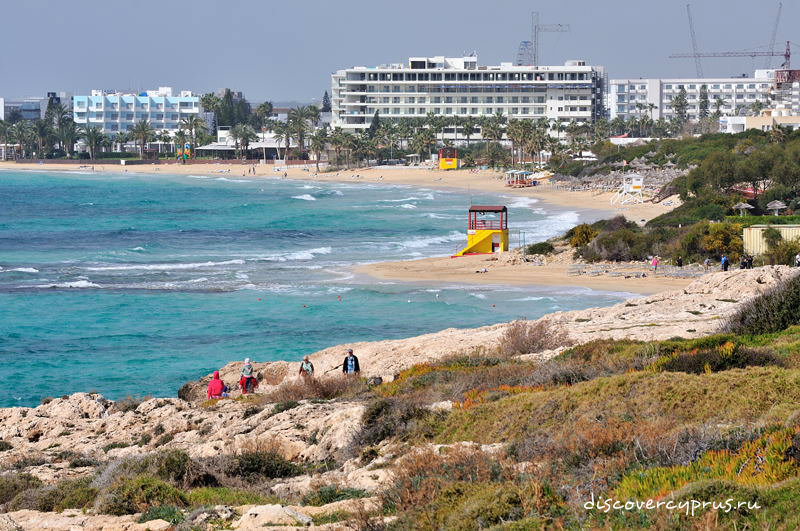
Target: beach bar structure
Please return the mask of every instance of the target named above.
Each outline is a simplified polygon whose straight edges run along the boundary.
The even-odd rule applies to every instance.
[[[531,178],[532,172],[524,170],[509,170],[505,172],[505,186],[516,188],[533,186],[537,183]]]
[[[743,229],[743,236],[744,252],[753,256],[763,255],[768,252],[768,245],[763,233],[771,227],[780,233],[783,240],[788,241],[794,241],[800,239],[800,225],[796,224],[775,224],[771,225],[763,224],[756,224]]]
[[[488,254],[508,251],[509,247],[508,224],[508,211],[506,206],[498,205],[472,205],[468,212],[467,243],[466,247],[457,253],[454,257],[479,254]]]

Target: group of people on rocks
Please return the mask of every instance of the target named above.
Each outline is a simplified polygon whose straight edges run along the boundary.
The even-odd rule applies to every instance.
[[[258,378],[255,373],[253,365],[250,358],[245,358],[240,374],[239,384],[242,394],[253,394],[258,386]],[[207,390],[207,399],[214,399],[227,398],[229,394],[229,388],[220,377],[219,371],[214,371],[212,378],[209,382]],[[358,357],[354,354],[352,349],[347,349],[346,355],[341,365],[337,366],[327,372],[341,368],[343,375],[357,375],[361,372]],[[300,364],[298,375],[307,380],[313,378],[315,371],[313,363],[306,354]]]

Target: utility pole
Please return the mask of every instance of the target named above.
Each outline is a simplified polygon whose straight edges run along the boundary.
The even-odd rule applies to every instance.
[[[540,24],[540,12],[532,12],[532,36],[531,41],[533,44],[533,66],[539,66],[539,34],[542,32],[569,32],[571,27],[567,24]]]

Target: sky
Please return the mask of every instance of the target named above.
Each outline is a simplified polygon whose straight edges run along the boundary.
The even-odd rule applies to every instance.
[[[610,78],[696,76],[692,59],[668,59],[670,53],[691,51],[685,0],[554,0],[543,1],[473,0],[289,0],[103,0],[5,0],[0,11],[0,95],[7,98],[44,95],[48,90],[85,94],[92,88],[138,90],[166,86],[203,93],[227,87],[243,91],[249,101],[317,102],[330,87],[330,74],[337,69],[406,61],[409,56],[457,56],[476,51],[480,65],[515,60],[520,40],[530,40],[531,10],[540,11],[541,23],[570,24],[571,32],[541,34],[540,64],[563,64],[564,60],[579,59],[605,66]],[[692,6],[699,51],[768,49],[779,2],[771,0],[693,0]],[[703,59],[705,76],[753,75],[753,69],[764,68],[767,58]],[[775,48],[782,50],[786,40],[799,39],[789,33],[800,14],[800,1],[785,0]],[[800,66],[800,47],[792,47],[799,57],[794,63]],[[782,58],[774,57],[773,66],[781,64]]]

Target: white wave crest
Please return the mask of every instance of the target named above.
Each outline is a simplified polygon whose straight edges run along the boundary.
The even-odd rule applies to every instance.
[[[34,287],[41,288],[51,288],[55,289],[60,288],[101,288],[101,286],[97,284],[90,282],[86,280],[79,280],[77,281],[60,283],[45,285],[39,285]]]
[[[400,205],[400,208],[409,209],[416,209],[417,207],[417,206],[413,204],[407,203],[408,204],[404,204]]]
[[[304,194],[296,196],[292,196],[293,200],[294,199],[309,201],[316,201],[315,197],[309,194]]]
[[[212,261],[193,263],[173,263],[151,264],[125,264],[104,266],[88,267],[84,269],[91,271],[113,271],[136,270],[180,270],[205,268],[228,265],[240,265],[245,263],[244,260],[237,259],[217,262]]]
[[[422,237],[411,238],[411,239],[398,243],[399,246],[404,249],[415,249],[427,247],[432,245],[443,244],[456,241],[463,240],[465,239],[465,235],[460,232],[453,231],[447,235],[440,236]]]
[[[7,269],[3,271],[6,272],[12,272],[31,273],[37,273],[40,271],[34,268],[29,268],[23,267],[21,268],[17,268]]]
[[[300,260],[312,260],[317,255],[323,255],[330,254],[333,248],[329,247],[320,247],[311,249],[284,253],[278,253],[257,257],[256,260],[265,261],[275,261],[280,262]]]

